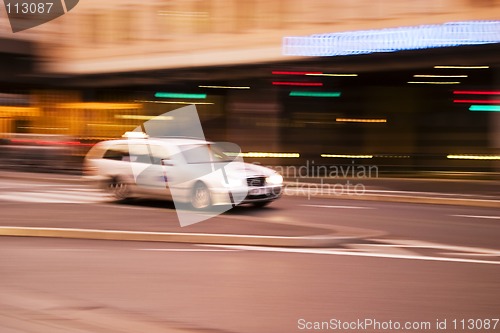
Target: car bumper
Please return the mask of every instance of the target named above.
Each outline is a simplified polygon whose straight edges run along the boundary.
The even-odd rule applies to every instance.
[[[272,201],[277,199],[281,197],[283,190],[282,186],[264,186],[260,187],[248,187],[246,191],[231,190],[230,193],[227,189],[223,190],[212,190],[211,193],[212,205],[221,205],[242,204],[255,202],[259,202]]]

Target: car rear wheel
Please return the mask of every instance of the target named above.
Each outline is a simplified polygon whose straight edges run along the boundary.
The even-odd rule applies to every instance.
[[[107,187],[108,192],[116,199],[116,200],[121,201],[128,199],[130,194],[130,190],[129,185],[122,180],[118,177],[115,177],[111,179],[110,180]]]
[[[191,200],[191,205],[193,208],[198,210],[203,209],[210,207],[211,203],[210,192],[208,188],[205,184],[201,182],[197,182],[194,186],[192,191]]]

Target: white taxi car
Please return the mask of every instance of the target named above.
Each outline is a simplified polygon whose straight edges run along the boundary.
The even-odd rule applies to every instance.
[[[247,163],[237,159],[239,148],[227,143],[216,143],[198,139],[182,138],[146,138],[131,138],[103,141],[93,146],[86,156],[84,163],[84,175],[87,179],[97,181],[100,187],[111,193],[118,200],[133,198],[148,198],[173,200],[176,204],[180,202],[189,204],[196,209],[202,209],[218,205],[236,205],[249,203],[258,206],[265,206],[282,195],[283,177],[270,168]]]

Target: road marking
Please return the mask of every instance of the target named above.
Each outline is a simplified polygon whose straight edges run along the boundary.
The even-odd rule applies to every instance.
[[[415,191],[393,190],[370,189],[366,189],[355,191],[354,188],[347,194],[353,196],[361,196],[365,194],[370,194],[384,196],[404,195],[406,197],[433,197],[444,198],[449,197],[456,198],[454,197],[473,198],[496,199],[498,197],[491,195],[470,194],[452,193],[431,192],[425,191]],[[341,193],[343,192],[331,187],[337,184],[328,184],[324,183],[322,187],[321,184],[310,183],[304,183],[297,187],[287,187],[285,193],[286,191],[307,193],[311,192],[314,194],[322,194],[344,196],[346,193]]]
[[[460,254],[463,256],[474,257],[500,257],[500,254],[496,254],[492,253],[489,254],[485,253],[468,253],[464,254]],[[457,255],[457,253],[451,253],[453,252],[447,253],[446,252],[441,254],[446,255]]]
[[[310,207],[325,208],[329,208],[348,209],[377,209],[372,207],[355,206],[351,206],[333,205],[322,205],[308,204],[304,204],[299,206],[306,207]]]
[[[110,201],[110,197],[109,195],[97,190],[95,192],[91,193],[87,191],[83,192],[79,190],[49,190],[45,191],[26,191],[6,192],[0,193],[0,200],[36,203],[93,203]]]
[[[148,248],[141,248],[135,250],[142,251],[165,252],[240,252],[244,250],[234,249],[168,249]]]
[[[459,258],[443,257],[428,256],[414,255],[392,254],[378,253],[356,252],[341,251],[328,249],[290,248],[248,246],[214,245],[206,245],[208,246],[219,247],[231,249],[236,249],[250,251],[273,252],[291,253],[312,254],[334,255],[345,256],[368,257],[395,259],[397,259],[431,261],[445,262],[466,263],[500,265],[500,261],[496,261],[480,260]]]
[[[490,216],[472,215],[450,215],[456,217],[474,218],[491,219],[500,219],[500,216]]]
[[[106,251],[103,249],[92,249],[74,248],[52,248],[46,249],[40,248],[35,251],[51,251],[70,252],[101,252]]]
[[[487,254],[496,255],[500,256],[500,250],[485,248],[462,246],[451,245],[429,242],[413,240],[391,240],[371,239],[372,241],[390,243],[388,244],[371,244],[371,246],[378,247],[389,247],[410,248],[433,249],[449,251],[468,253]]]
[[[465,197],[463,198],[472,197],[494,198],[498,198],[497,197],[490,195],[480,195],[472,194],[450,193],[433,192],[415,191],[411,191],[389,190],[371,190],[367,189],[362,192],[373,193],[388,193],[401,194],[424,195],[439,196],[448,197]]]
[[[413,255],[416,253],[410,249],[409,249],[402,247],[394,246],[390,246],[392,247],[385,247],[383,251],[383,253],[387,254],[408,255]],[[371,253],[375,252],[373,246],[378,244],[358,244],[354,243],[356,244],[348,244],[344,245],[347,249],[348,250],[352,252],[352,251],[371,252]]]
[[[41,187],[58,187],[62,188],[62,187],[74,189],[73,188],[91,188],[93,187],[87,184],[71,184],[71,185],[59,183],[44,184],[40,183],[36,183],[37,180],[35,179],[31,182],[19,181],[11,180],[9,181],[0,177],[0,184],[2,184],[0,188],[13,188],[26,187],[30,188]]]
[[[4,194],[0,195],[0,200],[11,201],[23,202],[38,203],[76,203],[73,201],[66,200],[60,199],[52,199],[42,196],[38,196],[30,194],[20,192],[16,194]]]

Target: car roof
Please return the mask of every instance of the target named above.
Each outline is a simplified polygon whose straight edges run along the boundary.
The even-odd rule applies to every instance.
[[[213,143],[202,139],[191,138],[171,137],[152,137],[150,138],[142,138],[124,139],[120,139],[108,140],[100,142],[101,145],[108,146],[115,144],[142,144],[146,142],[150,144],[153,143],[162,144],[166,143],[178,146],[182,145],[203,144],[209,144]]]

